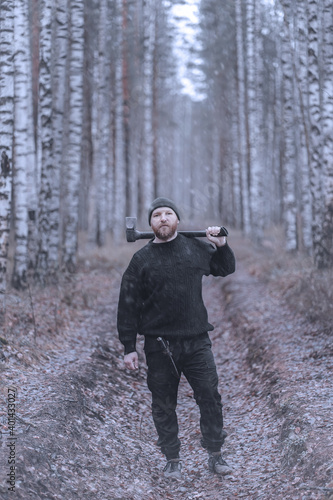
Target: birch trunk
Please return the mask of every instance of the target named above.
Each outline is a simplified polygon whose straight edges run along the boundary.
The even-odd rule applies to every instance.
[[[153,96],[154,60],[155,28],[155,8],[153,0],[143,0],[143,7],[144,41],[143,48],[144,52],[143,67],[143,140],[142,163],[142,206],[144,213],[147,213],[150,204],[154,196],[153,150],[153,140],[154,136],[153,119]]]
[[[278,155],[278,150],[276,146],[275,119],[275,110],[273,105],[267,105],[264,115],[264,124],[265,146],[266,156],[263,160],[263,166],[264,170],[263,175],[263,184],[265,187],[263,196],[265,205],[264,211],[265,219],[265,225],[267,228],[270,224],[274,224],[274,220],[276,212],[276,206],[278,201],[276,195],[277,189],[274,172],[275,173]],[[276,93],[276,82],[279,77],[276,67],[272,71],[268,82],[266,99],[273,104],[277,96]]]
[[[289,0],[283,0],[284,16],[283,34],[282,38],[281,57],[283,76],[283,120],[284,140],[283,163],[282,169],[283,175],[283,217],[285,226],[286,244],[286,250],[291,251],[296,250],[297,246],[296,202],[296,188],[295,169],[296,157],[294,127],[294,82],[292,52],[292,41],[290,37],[290,32],[289,21],[291,17],[291,9]]]
[[[238,122],[236,116],[233,122],[233,146],[231,162],[232,168],[231,167],[232,183],[232,215],[231,213],[232,220],[232,224],[235,228],[239,229],[243,229],[242,222],[242,201],[241,178],[241,173],[239,161],[237,145],[238,139]]]
[[[28,263],[28,205],[27,176],[31,177],[34,171],[35,160],[33,136],[32,95],[32,72],[29,37],[28,12],[28,7],[25,0],[16,0],[14,10],[15,14],[14,21],[14,89],[15,93],[14,104],[14,139],[15,163],[13,171],[13,175],[15,218],[15,243],[14,266],[12,278],[13,285],[17,288],[24,288],[26,284]],[[34,190],[30,196],[33,198]]]
[[[4,315],[6,303],[6,282],[9,230],[10,230],[11,204],[12,162],[13,155],[14,105],[13,51],[14,43],[14,8],[12,0],[0,0],[0,65],[1,69],[0,74],[0,120],[1,124],[0,145],[0,159],[1,163],[0,180],[0,313],[2,317]],[[4,318],[0,317],[0,321]]]
[[[209,200],[210,210],[209,215],[213,217],[213,220],[218,221],[221,214],[221,209],[220,204],[219,193],[218,180],[220,176],[221,167],[221,163],[220,132],[219,128],[216,123],[213,130],[212,145],[212,153],[211,182],[207,183],[205,187],[205,191]],[[238,171],[237,167],[233,170],[236,177],[237,177]],[[189,186],[186,186],[186,190],[189,191]],[[186,139],[190,137],[190,135],[186,135]],[[187,204],[188,206],[190,201],[189,199]],[[183,181],[186,182],[186,177]],[[233,194],[235,191],[233,188]],[[239,195],[237,199],[239,200]]]
[[[129,213],[131,192],[130,183],[131,183],[130,174],[131,169],[130,160],[130,144],[131,138],[130,115],[130,92],[129,88],[130,64],[130,56],[128,43],[129,33],[128,27],[129,15],[129,5],[127,0],[123,0],[122,15],[122,31],[123,35],[122,46],[122,62],[123,70],[122,68],[123,78],[123,113],[124,135],[124,164],[126,178],[125,195],[125,211],[127,215]]]
[[[78,239],[79,197],[81,157],[81,151],[83,104],[83,77],[84,43],[84,21],[83,0],[70,0],[70,27],[71,31],[70,46],[69,81],[70,85],[69,102],[69,125],[68,144],[65,161],[66,165],[66,212],[64,217],[63,236],[63,246],[62,263],[65,269],[70,272],[74,272],[76,268]]]
[[[322,163],[323,159],[322,152],[322,127],[321,104],[320,99],[321,97],[319,69],[319,49],[318,32],[319,28],[318,13],[318,4],[317,0],[309,0],[308,21],[308,35],[309,39],[308,50],[308,74],[309,96],[310,134],[310,179],[312,206],[312,227],[313,247],[314,261],[317,268],[323,267],[325,263],[322,242],[322,217],[323,213],[322,208],[323,195],[322,180]]]
[[[275,75],[274,104],[274,131],[273,148],[275,153],[273,159],[273,182],[274,186],[273,195],[274,200],[272,200],[274,217],[273,222],[280,225],[283,218],[282,195],[282,164],[283,160],[282,156],[283,148],[283,129],[281,125],[283,121],[283,72],[280,57],[280,64],[277,64]],[[276,36],[276,45],[277,56],[278,58],[282,51],[282,41],[280,36]],[[274,20],[277,16],[281,16],[280,8],[276,5],[274,11]],[[280,27],[277,28],[280,32]],[[283,24],[283,19],[281,21]]]
[[[49,271],[49,255],[50,215],[50,206],[49,201],[52,195],[53,148],[52,107],[51,65],[52,29],[52,0],[41,0],[40,9],[40,40],[39,44],[40,50],[39,81],[39,138],[41,146],[41,162],[38,225],[38,233],[39,237],[36,267],[36,278],[43,283],[44,283]]]
[[[53,32],[54,41],[52,53],[52,101],[53,105],[52,114],[53,141],[52,162],[52,170],[50,173],[50,184],[52,187],[50,191],[50,198],[48,201],[49,222],[48,247],[48,263],[49,273],[52,274],[58,270],[59,264],[59,257],[61,226],[61,219],[60,200],[62,192],[61,185],[61,179],[64,174],[64,151],[66,147],[66,140],[67,132],[66,121],[64,117],[68,96],[68,59],[67,55],[69,49],[68,0],[57,0],[54,8],[55,20]]]
[[[30,96],[28,102],[29,123],[28,132],[28,141],[31,146],[31,159],[27,163],[27,190],[28,196],[27,200],[28,206],[28,271],[35,268],[38,245],[37,223],[39,184],[39,178],[38,159],[36,143],[36,136],[38,81],[39,51],[38,44],[36,41],[39,37],[39,15],[37,11],[36,1],[32,0],[28,7],[27,31],[30,31],[30,43],[27,41],[28,46],[30,79],[28,81],[28,92]]]
[[[90,234],[90,220],[92,200],[92,189],[93,183],[92,179],[93,171],[93,140],[92,136],[93,122],[92,114],[95,109],[94,96],[95,83],[94,78],[95,65],[96,37],[96,30],[93,28],[98,25],[95,20],[96,14],[96,3],[89,2],[85,2],[85,20],[84,32],[85,44],[84,57],[83,100],[84,104],[82,118],[82,136],[81,159],[81,167],[79,197],[79,230],[86,231]],[[65,193],[65,181],[62,185],[62,193]],[[68,117],[66,113],[66,123]],[[62,178],[66,179],[65,174]],[[64,230],[61,230],[61,236]]]
[[[89,188],[88,205],[88,235],[89,241],[93,244],[97,242],[97,209],[98,187],[98,172],[97,168],[98,160],[98,104],[99,100],[98,95],[98,87],[99,51],[96,50],[93,57],[92,84],[92,93],[91,97],[92,101],[91,110],[91,132],[92,154],[92,161],[90,167],[91,173],[91,177],[88,188]]]
[[[260,161],[258,144],[260,143],[259,134],[259,103],[257,97],[257,70],[256,57],[261,57],[256,52],[257,43],[256,42],[256,34],[255,32],[257,11],[256,13],[257,0],[249,0],[247,4],[247,63],[248,67],[247,78],[247,93],[248,115],[248,153],[250,172],[249,176],[250,180],[250,200],[251,226],[252,234],[257,241],[261,241],[263,234],[262,207],[261,178],[262,174],[259,161]]]
[[[95,94],[93,110],[93,174],[91,190],[91,211],[89,221],[89,235],[90,239],[100,245],[105,243],[107,224],[106,202],[107,198],[108,149],[109,119],[109,99],[106,85],[107,77],[106,70],[107,66],[106,55],[106,44],[108,15],[107,0],[100,0],[99,10],[98,39],[98,53],[96,58],[95,85]]]
[[[323,42],[324,53],[323,104],[322,103],[323,115],[323,136],[324,136],[323,164],[324,206],[322,239],[323,255],[322,267],[333,267],[333,61],[332,57],[333,51],[333,0],[324,0],[324,44]]]
[[[108,24],[108,17],[107,0],[101,0],[100,11],[100,15],[99,52],[99,83],[98,94],[99,98],[98,109],[98,131],[99,137],[98,165],[99,177],[99,194],[97,208],[97,245],[104,245],[106,240],[107,220],[107,187],[108,161],[108,138],[110,123],[109,95],[106,87],[107,75],[106,70],[107,66],[106,55],[106,44]]]
[[[238,158],[238,162],[240,174],[241,204],[241,218],[240,222],[245,234],[250,235],[250,218],[249,195],[249,187],[248,168],[246,146],[246,101],[245,78],[244,52],[243,37],[243,29],[242,4],[241,0],[235,0],[236,30],[237,56],[237,78],[238,82],[237,105],[238,127],[237,142]]]
[[[307,0],[297,0],[297,51],[298,57],[295,63],[297,81],[299,98],[299,113],[301,126],[299,131],[300,139],[300,149],[299,153],[300,175],[301,203],[301,242],[305,249],[310,251],[312,247],[312,226],[311,228],[312,212],[310,190],[309,167],[309,127],[308,104],[308,79],[307,70],[308,66],[307,47],[308,38],[307,27]]]
[[[255,73],[256,103],[254,106],[256,127],[254,136],[256,144],[255,163],[253,163],[251,170],[251,195],[252,203],[251,210],[254,217],[255,224],[258,228],[256,237],[260,242],[263,237],[263,233],[265,225],[264,192],[264,185],[266,190],[265,175],[265,164],[267,157],[265,142],[264,115],[264,83],[265,73],[264,69],[263,40],[262,31],[263,27],[261,13],[261,0],[254,0],[255,25],[254,40],[254,65]]]
[[[184,167],[183,194],[181,199],[182,206],[187,207],[191,207],[191,195],[190,191],[191,185],[191,172],[192,168],[191,157],[191,152],[192,146],[191,142],[193,127],[193,123],[192,112],[193,104],[189,98],[187,98],[185,103],[184,116],[184,132],[186,139],[183,144],[184,152],[183,159]],[[219,172],[219,153],[217,150],[217,146],[214,140],[213,148],[216,154],[213,154],[212,170],[214,175],[215,171]],[[167,163],[161,163],[161,169],[157,169],[155,181],[156,185],[155,191],[157,192],[157,186],[160,185],[160,193],[164,193],[167,186],[156,182],[158,178],[158,171],[164,168]],[[212,203],[217,212],[219,211],[218,200],[217,198],[212,199]],[[158,137],[160,134],[158,130]],[[155,134],[155,140],[156,138],[156,132]],[[169,197],[172,197],[171,193]]]
[[[126,191],[126,184],[127,180],[125,174],[124,140],[123,103],[123,75],[122,52],[122,46],[123,42],[122,35],[122,0],[116,0],[117,11],[116,15],[117,29],[117,52],[115,74],[115,162],[115,189],[114,200],[115,204],[114,211],[115,215],[114,222],[114,236],[116,241],[120,241],[124,231],[125,223]]]

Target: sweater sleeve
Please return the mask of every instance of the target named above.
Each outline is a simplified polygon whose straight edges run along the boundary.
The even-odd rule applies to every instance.
[[[119,297],[117,317],[117,328],[120,342],[124,345],[125,351],[125,355],[136,350],[136,340],[141,312],[142,303],[141,282],[139,268],[133,259],[124,274],[122,278]]]
[[[233,273],[235,270],[235,256],[232,250],[227,243],[221,247],[217,247],[211,259],[210,267],[212,275],[217,276],[221,276],[223,277]]]

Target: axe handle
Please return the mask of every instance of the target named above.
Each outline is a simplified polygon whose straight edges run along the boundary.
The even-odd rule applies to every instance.
[[[155,236],[153,232],[140,232],[135,230],[135,238],[128,239],[129,242],[133,242],[139,239],[151,239]],[[206,231],[178,231],[178,233],[184,235],[188,237],[206,237]],[[222,226],[218,235],[216,236],[228,236],[228,232],[226,228]],[[132,232],[129,234],[132,234],[133,230]]]
[[[179,234],[182,234],[188,237],[206,237],[206,231],[179,231]],[[220,229],[220,231],[217,236],[217,237],[224,236],[228,236],[228,232],[226,228],[222,226]]]
[[[136,239],[151,239],[155,236],[153,232],[138,232],[140,231],[136,232]]]

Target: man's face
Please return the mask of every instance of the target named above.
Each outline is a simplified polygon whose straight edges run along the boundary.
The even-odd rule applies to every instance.
[[[151,221],[151,226],[157,238],[163,241],[169,240],[175,233],[177,229],[178,223],[178,218],[175,212],[171,208],[167,207],[160,207],[155,209],[152,213],[150,223]]]

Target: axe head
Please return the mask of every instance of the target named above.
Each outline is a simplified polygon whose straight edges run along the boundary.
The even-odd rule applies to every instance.
[[[136,233],[136,221],[137,221],[136,217],[126,217],[126,238],[127,242],[134,242],[138,239]]]

